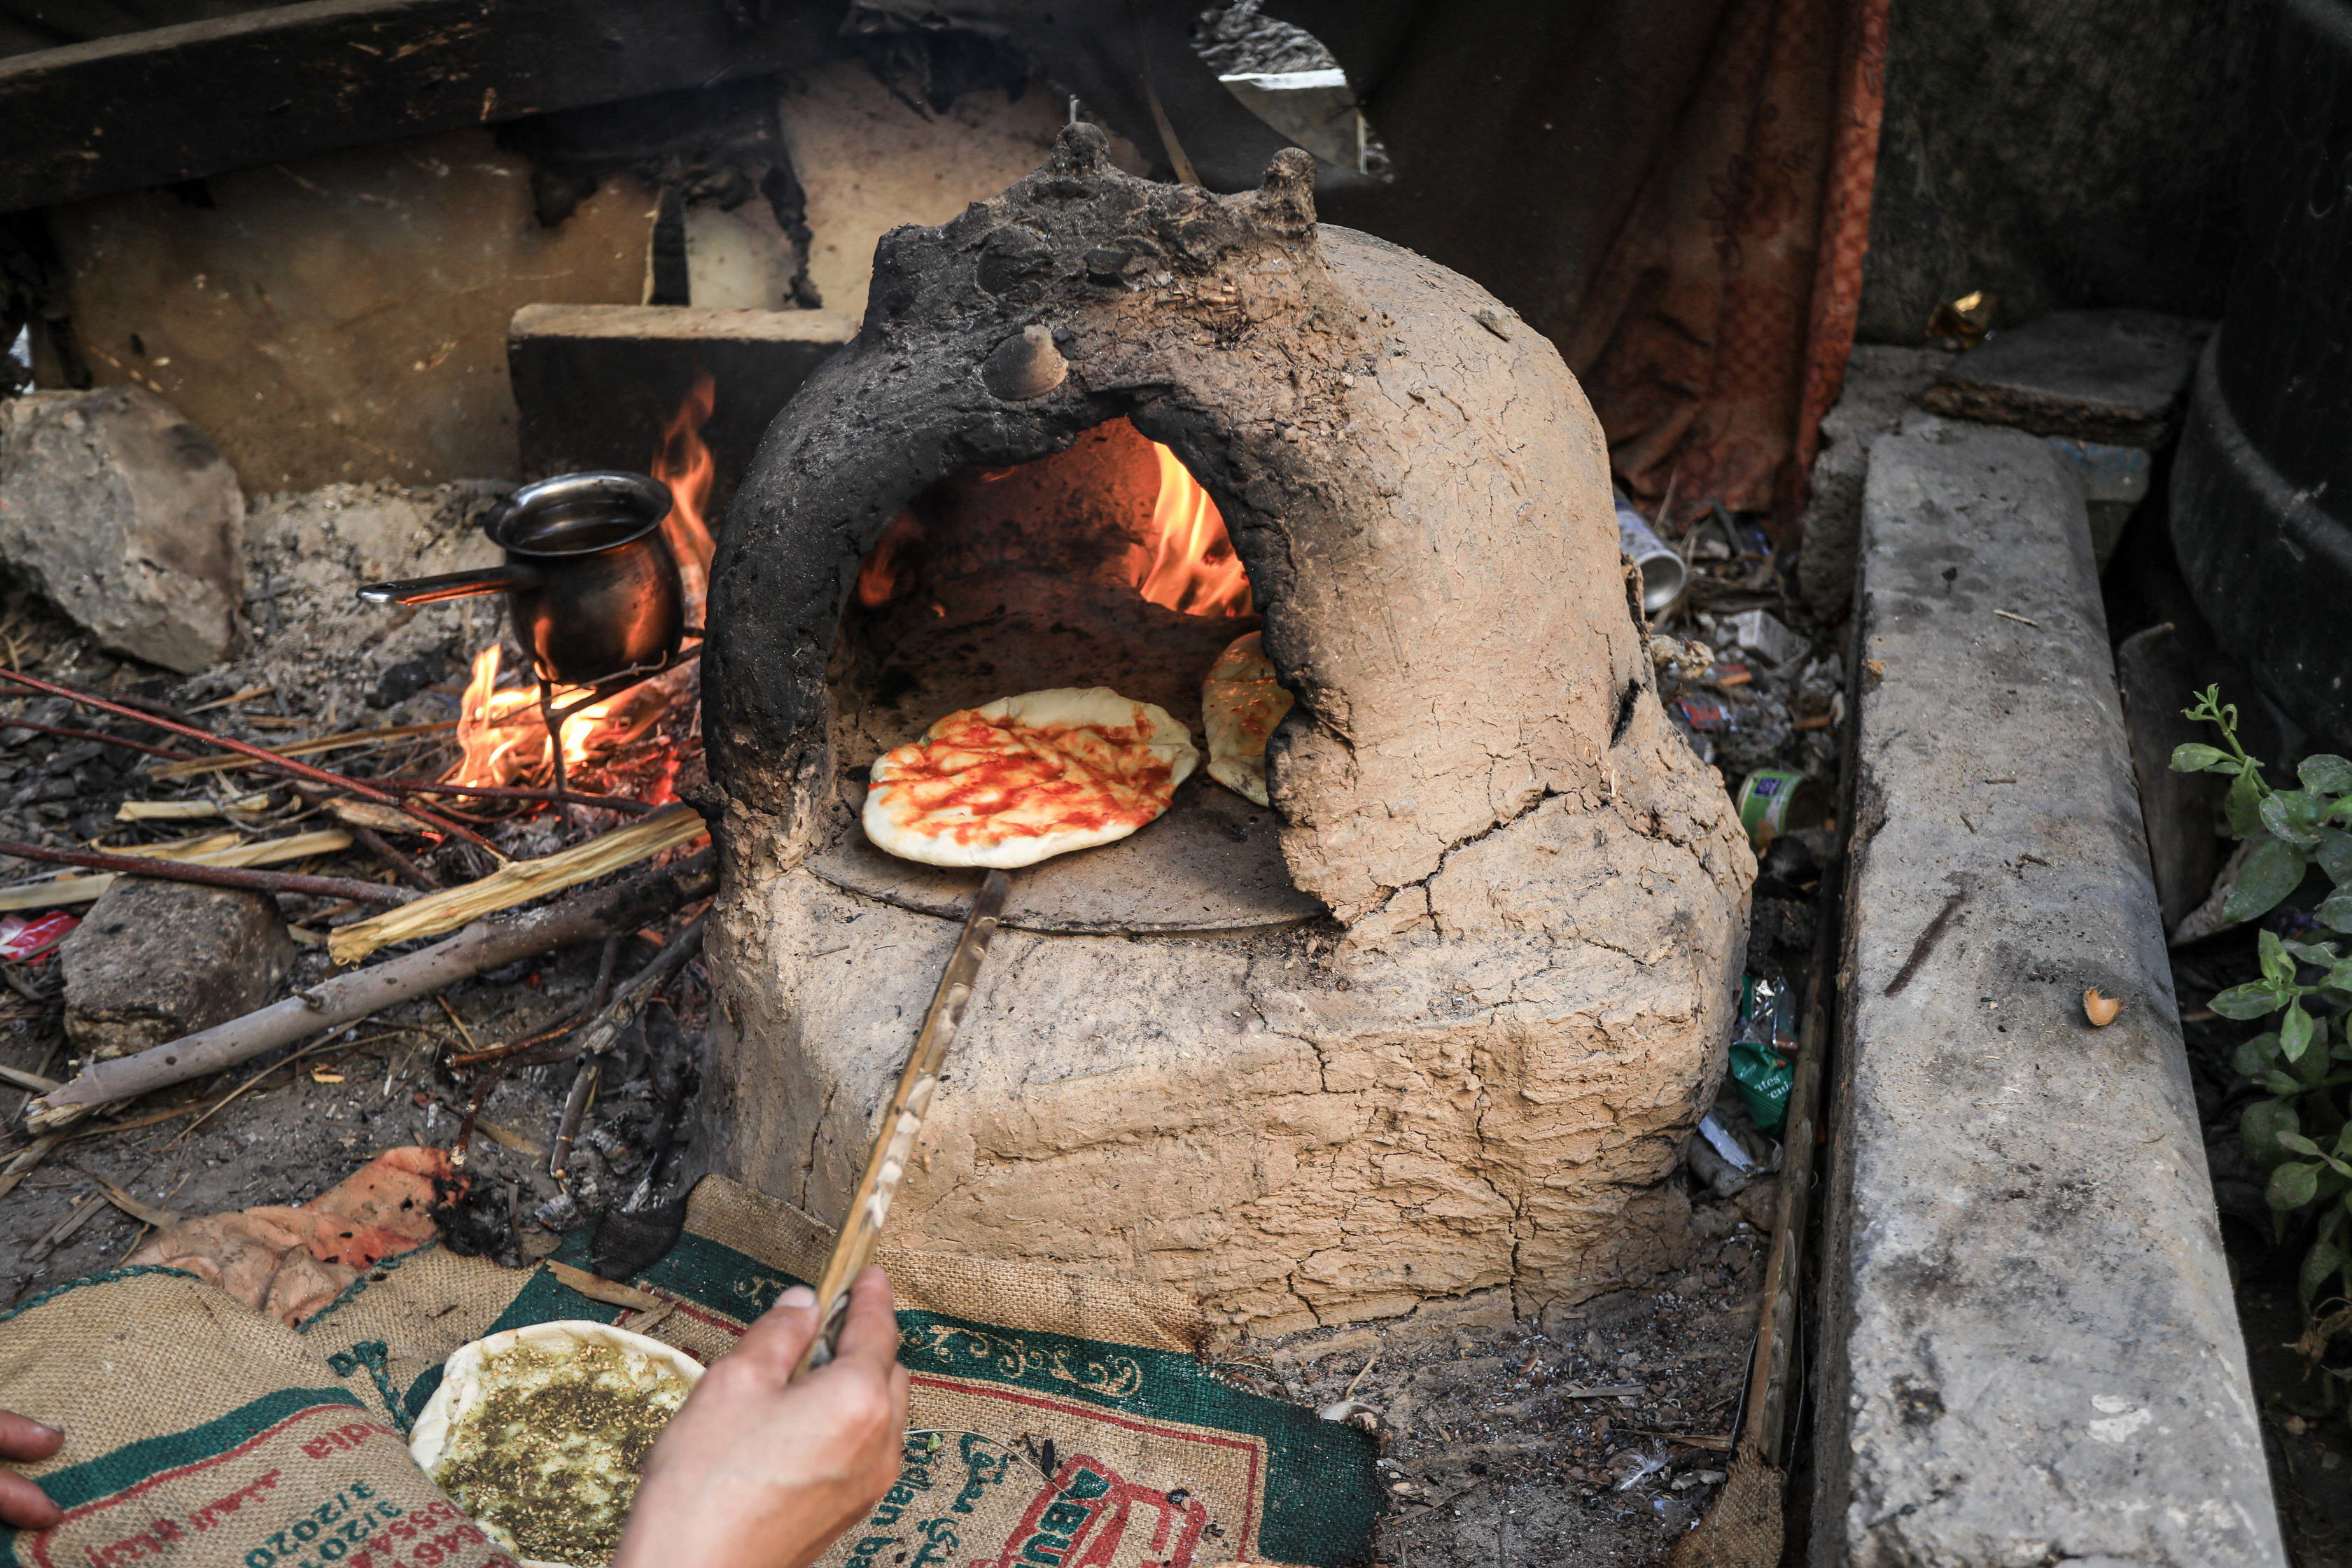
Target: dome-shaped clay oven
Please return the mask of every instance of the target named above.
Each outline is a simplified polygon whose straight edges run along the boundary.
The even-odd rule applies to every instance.
[[[894,520],[941,480],[1051,458],[1117,419],[1170,449],[1212,497],[1247,573],[1268,656],[1297,701],[1268,750],[1273,817],[1288,879],[1336,919],[1188,937],[1004,931],[895,1221],[906,1246],[1128,1269],[1188,1287],[1230,1318],[1285,1327],[1402,1310],[1428,1299],[1511,1286],[1521,1311],[1664,1268],[1682,1247],[1686,1208],[1672,1179],[1681,1142],[1717,1078],[1753,864],[1720,784],[1664,721],[1617,544],[1604,445],[1583,395],[1549,342],[1468,280],[1397,246],[1313,222],[1310,159],[1283,153],[1257,191],[1232,197],[1130,178],[1109,166],[1099,132],[1072,126],[1045,168],[946,225],[886,236],[862,333],[780,414],[729,514],[712,578],[704,713],[727,875],[711,944],[723,1000],[709,1114],[729,1170],[831,1219],[854,1184],[870,1124],[955,934],[953,921],[813,875],[808,859],[839,816],[835,646],[865,563]]]

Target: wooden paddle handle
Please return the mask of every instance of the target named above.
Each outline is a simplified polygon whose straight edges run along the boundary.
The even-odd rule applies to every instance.
[[[849,1303],[850,1284],[870,1261],[895,1194],[912,1152],[1009,893],[1009,880],[1000,869],[987,873],[937,990],[870,1152],[863,1176],[815,1291],[821,1310],[820,1329],[795,1372],[795,1379],[828,1363],[833,1358]]]

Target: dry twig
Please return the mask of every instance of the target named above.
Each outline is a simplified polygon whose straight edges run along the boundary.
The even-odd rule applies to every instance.
[[[330,938],[329,952],[339,964],[354,964],[385,945],[450,931],[482,917],[607,874],[701,836],[707,829],[698,810],[681,805],[541,859],[509,862],[486,878],[406,903],[402,909],[341,928]]]
[[[497,921],[481,921],[436,945],[358,972],[331,977],[313,988],[220,1026],[136,1054],[90,1065],[60,1089],[34,1101],[26,1109],[27,1123],[37,1131],[68,1125],[99,1106],[215,1072],[328,1028],[339,1028],[406,1001],[430,995],[474,974],[562,946],[636,929],[645,921],[710,894],[717,888],[712,858],[708,851],[612,887],[581,893],[551,906]]]
[[[83,867],[105,872],[211,886],[339,898],[377,905],[403,905],[419,897],[414,891],[355,879],[317,877],[252,869],[233,865],[50,848],[24,842],[0,839],[0,856]],[[111,881],[106,878],[70,879],[7,890],[0,899],[0,907],[88,901],[98,897]],[[350,837],[339,832],[299,837],[322,841],[303,846],[292,858],[348,847]],[[222,852],[221,858],[257,850],[270,847],[269,841]]]

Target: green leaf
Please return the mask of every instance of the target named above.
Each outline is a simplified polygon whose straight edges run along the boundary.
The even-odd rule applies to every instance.
[[[2315,1032],[2313,1019],[2304,1008],[2299,995],[2288,1007],[2279,1031],[2282,1053],[2290,1062],[2299,1062],[2312,1043]]]
[[[2335,884],[2340,886],[2352,882],[2352,833],[2329,827],[2321,832],[2321,842],[2315,858]],[[2337,809],[2340,813],[2351,802],[2339,802]]]
[[[2258,837],[2263,830],[2259,809],[2266,793],[2256,770],[2250,768],[2239,774],[2225,796],[2225,812],[2233,835],[2237,838],[2247,839]]]
[[[2315,913],[2319,920],[2332,930],[2352,932],[2352,887],[2338,886],[2321,904]]]
[[[2254,1075],[2261,1083],[2273,1093],[2286,1096],[2299,1095],[2305,1087],[2302,1081],[2277,1068],[2270,1068],[2259,1075]]]
[[[2172,770],[2186,773],[2210,771],[2235,773],[2238,767],[2229,755],[2217,748],[2200,743],[2185,743],[2176,748],[2170,764]]]
[[[2305,758],[2298,767],[2298,776],[2305,790],[2319,795],[2342,796],[2352,793],[2352,762],[2337,755],[2319,753]]]
[[[2275,1167],[2264,1195],[2266,1204],[2273,1210],[2284,1213],[2297,1209],[2311,1202],[2316,1194],[2321,1165],[2315,1163],[2287,1163]]]
[[[2257,981],[2233,987],[2212,997],[2207,1004],[2214,1012],[2224,1017],[2242,1020],[2250,1019],[2273,1012],[2285,1004],[2286,998],[2270,982]]]
[[[2308,852],[2318,847],[2320,828],[2320,808],[2310,795],[2299,791],[2277,791],[2261,802],[2257,809],[2260,819],[2274,837]]]
[[[2316,1295],[2330,1275],[2345,1265],[2347,1255],[2342,1248],[2331,1243],[2323,1242],[2314,1246],[2306,1255],[2299,1274],[2299,1297],[2305,1310],[2308,1312]]]
[[[2223,920],[2232,923],[2252,920],[2270,910],[2294,891],[2303,879],[2307,858],[2295,847],[2278,838],[2267,838],[2256,844],[2243,862],[2223,908]]]
[[[2279,1040],[2275,1032],[2268,1032],[2255,1037],[2240,1044],[2233,1055],[2233,1066],[2242,1076],[2258,1080],[2279,1060]]]
[[[2280,1135],[2299,1132],[2299,1119],[2292,1099],[2252,1101],[2242,1112],[2240,1131],[2242,1144],[2253,1163],[2265,1170],[2274,1168],[2291,1157],[2291,1152],[2279,1142]]]
[[[2298,1132],[2284,1131],[2277,1134],[2277,1141],[2281,1145],[2296,1153],[2315,1159],[2324,1158],[2325,1154],[2321,1148],[2311,1139]]]
[[[2323,966],[2331,965],[2337,962],[2338,955],[2330,945],[2323,943],[2311,943],[2288,940],[2282,942],[2283,949],[2302,963]]]
[[[2265,930],[2257,933],[2257,957],[2264,978],[2275,984],[2283,985],[2293,981],[2296,972],[2292,957],[2286,951],[2284,942],[2276,932]]]

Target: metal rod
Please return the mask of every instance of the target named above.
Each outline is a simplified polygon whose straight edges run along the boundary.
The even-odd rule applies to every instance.
[[[939,1077],[971,999],[976,981],[1009,895],[1010,884],[1003,871],[991,869],[985,877],[933,998],[870,1152],[864,1173],[816,1290],[821,1327],[794,1374],[796,1379],[830,1363],[848,1309],[850,1285],[872,1257],[890,1205],[939,1082]]]

